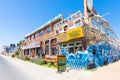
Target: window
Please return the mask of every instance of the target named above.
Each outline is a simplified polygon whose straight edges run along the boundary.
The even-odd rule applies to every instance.
[[[67,45],[63,45],[63,47],[67,47]]]
[[[50,33],[51,31],[50,27],[47,28],[47,33]]]
[[[28,54],[28,55],[32,53],[32,49],[27,50],[29,51]]]
[[[75,43],[75,46],[79,46],[82,45],[82,42],[79,42]]]
[[[52,26],[51,27],[51,31],[54,31],[54,28],[56,27]]]
[[[44,31],[43,29],[40,33],[40,36],[43,36],[44,35]]]
[[[102,26],[103,25],[103,21],[100,19],[99,18],[99,22]]]
[[[55,25],[60,26],[61,23],[59,22]]]
[[[97,47],[93,46],[93,52],[91,53],[96,54],[96,48]]]
[[[68,53],[74,53],[74,47],[69,47],[68,49]]]
[[[75,19],[75,15],[70,16],[73,18],[71,19]]]
[[[67,20],[71,21],[72,19],[71,15],[70,17],[67,18]]]
[[[82,25],[81,22],[81,20],[79,19],[75,21],[75,27],[78,27]]]
[[[75,53],[79,52],[77,51],[82,51],[83,50],[82,46],[82,42],[81,41],[76,43],[75,44]]]
[[[48,55],[49,53],[49,46],[47,46],[49,45],[45,46],[45,54]]]
[[[74,44],[72,42],[70,45],[69,43],[68,53],[74,53]]]
[[[92,24],[96,26],[99,24],[94,20],[92,20]]]
[[[52,55],[56,55],[57,54],[57,50],[56,47],[51,48],[52,52],[51,50],[52,54]]]
[[[58,34],[60,32],[57,30],[55,30],[55,34]]]
[[[69,46],[74,46],[74,44],[69,44]]]
[[[28,38],[25,38],[25,42],[28,41]]]
[[[79,50],[82,51],[82,46],[81,47],[80,45]]]
[[[36,54],[38,57],[42,57],[42,53],[43,55],[42,50],[41,48],[37,48],[36,51],[37,51]]]
[[[32,35],[32,39],[36,38],[34,37],[36,36]]]
[[[29,40],[31,40],[31,36],[30,35]]]
[[[35,35],[35,38],[38,38],[39,34],[37,32]]]
[[[82,49],[83,51],[82,46],[77,46],[76,48],[75,46],[75,50],[76,52],[75,53],[79,52],[77,51],[82,51]]]
[[[81,12],[79,11],[75,14],[77,15],[81,15]]]
[[[29,38],[28,36],[28,40],[31,40],[30,36]]]
[[[66,30],[67,32],[68,26],[67,25],[63,27],[65,32]]]
[[[96,28],[100,30],[101,30],[103,26],[98,22],[96,20],[92,20],[92,24],[94,25],[94,28]]]

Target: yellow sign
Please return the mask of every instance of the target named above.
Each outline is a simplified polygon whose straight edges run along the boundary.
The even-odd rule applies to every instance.
[[[57,41],[59,42],[63,42],[67,41],[67,38],[66,33],[62,33],[58,35],[57,36]]]
[[[67,31],[66,36],[67,34],[67,39],[69,40],[77,38],[84,37],[84,36],[83,32],[82,27],[77,27],[79,28],[70,29],[72,30]]]
[[[57,41],[60,42],[64,42],[69,40],[78,38],[83,37],[84,37],[84,36],[83,32],[82,27],[78,27],[67,31],[66,33],[62,33],[58,35],[57,36]]]

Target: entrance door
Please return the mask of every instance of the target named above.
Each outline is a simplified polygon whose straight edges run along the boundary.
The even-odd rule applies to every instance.
[[[49,55],[49,47],[48,44],[45,48],[45,55]]]

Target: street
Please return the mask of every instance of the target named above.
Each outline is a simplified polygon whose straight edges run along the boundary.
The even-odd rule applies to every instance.
[[[33,63],[27,61],[23,61],[19,59],[8,57],[10,56],[6,56],[0,55],[0,80],[86,80],[92,77],[92,76],[91,72],[87,71],[80,70],[82,71],[71,70],[68,72],[64,72],[60,74],[56,72],[58,70],[54,69],[45,67],[37,65]],[[75,74],[77,75],[74,75]]]
[[[28,75],[23,75],[25,74],[16,67],[10,63],[4,58],[0,56],[0,80],[33,80],[31,79],[30,78]]]
[[[43,66],[37,65],[33,63],[27,61],[23,61],[19,59],[15,58],[10,58],[12,57],[0,55],[0,80],[120,80],[120,61],[118,61],[109,65],[97,68],[98,69],[92,70],[71,70],[67,72],[67,71],[60,74],[55,71],[57,71],[56,69],[48,68]]]

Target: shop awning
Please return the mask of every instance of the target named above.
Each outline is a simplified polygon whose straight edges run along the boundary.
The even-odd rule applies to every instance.
[[[22,50],[23,49],[28,49],[40,47],[40,42],[32,42],[32,43],[26,46],[23,46]]]

